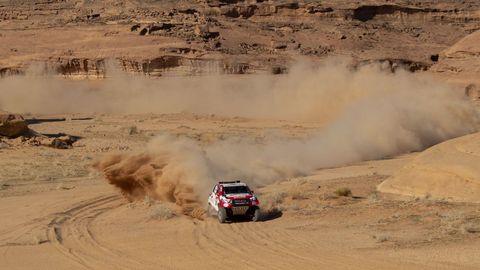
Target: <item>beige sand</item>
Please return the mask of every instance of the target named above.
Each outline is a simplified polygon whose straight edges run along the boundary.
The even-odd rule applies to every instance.
[[[265,207],[275,206],[283,211],[283,215],[260,223],[242,222],[220,225],[213,217],[200,220],[179,214],[173,217],[165,216],[162,209],[176,207],[170,204],[145,200],[130,203],[112,186],[90,167],[94,157],[101,156],[101,152],[141,150],[149,139],[149,134],[167,131],[208,141],[230,134],[262,134],[264,126],[276,128],[287,134],[304,136],[309,127],[308,123],[238,119],[182,114],[172,115],[140,115],[123,117],[94,114],[92,120],[74,120],[31,125],[38,132],[52,133],[59,130],[84,136],[71,150],[58,150],[45,147],[15,146],[1,150],[2,183],[0,210],[2,214],[0,237],[0,266],[4,269],[125,269],[206,269],[214,267],[237,267],[244,264],[247,269],[288,269],[300,267],[307,269],[456,269],[476,269],[480,264],[478,251],[475,247],[479,242],[478,234],[474,233],[476,221],[480,219],[477,205],[452,203],[384,196],[376,191],[376,186],[399,169],[423,155],[413,154],[385,160],[360,163],[355,165],[317,171],[306,177],[294,178],[255,190]],[[350,187],[354,197],[337,197],[333,192],[340,187]],[[473,135],[459,139],[466,144],[479,136]],[[85,115],[63,115],[68,119]],[[131,132],[131,125],[137,126],[137,132]]]
[[[479,55],[480,1],[390,1],[227,1],[156,1],[131,0],[63,1],[0,0],[0,109],[22,114],[31,121],[30,128],[50,138],[64,134],[78,136],[71,149],[57,149],[40,144],[35,138],[0,139],[0,270],[59,269],[333,269],[479,270],[480,266],[479,153],[478,104],[464,96],[466,84],[479,83]],[[266,213],[261,223],[238,221],[222,225],[203,212],[207,193],[217,178],[244,178],[255,190]],[[351,190],[351,196],[341,196],[339,190]]]
[[[475,134],[452,140],[433,147],[420,154],[410,163],[394,174],[394,176],[383,183],[379,187],[379,191],[398,193],[407,195],[422,196],[431,196],[438,199],[449,199],[459,201],[476,202],[480,202],[480,134]]]

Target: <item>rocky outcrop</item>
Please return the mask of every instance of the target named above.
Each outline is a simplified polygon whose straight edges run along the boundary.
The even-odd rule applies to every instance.
[[[427,9],[407,7],[396,5],[365,5],[354,9],[352,16],[353,19],[365,22],[374,19],[378,15],[391,15],[396,13],[399,14],[405,14],[428,13],[441,12],[437,9],[433,9],[425,8]]]
[[[248,18],[254,15],[257,8],[257,6],[255,5],[250,5],[246,6],[241,5],[237,6],[232,6],[234,7],[229,6],[225,6],[221,8],[221,14],[228,17],[235,18],[243,17],[244,18]]]
[[[299,56],[306,56],[313,61],[332,56],[347,55],[359,62],[380,60],[389,63],[392,71],[401,66],[411,71],[426,70],[433,64],[440,63],[446,59],[461,56],[464,52],[459,50],[453,54],[440,54],[443,50],[474,30],[480,28],[480,13],[471,11],[480,9],[479,1],[467,0],[461,2],[448,0],[426,1],[391,0],[386,3],[372,1],[368,3],[347,1],[314,1],[218,0],[183,1],[181,5],[174,1],[150,1],[140,4],[135,1],[128,4],[124,1],[90,1],[79,3],[72,1],[35,1],[19,0],[0,3],[0,26],[13,30],[0,33],[0,43],[8,45],[0,48],[0,77],[22,74],[31,70],[77,78],[104,78],[110,60],[126,71],[154,76],[171,74],[186,75],[211,72],[228,73],[280,72],[287,62],[294,60]],[[64,28],[65,24],[76,28],[75,34]],[[32,63],[39,63],[40,69],[28,69]],[[468,51],[469,57],[478,57],[476,52]],[[34,50],[27,45],[36,43]],[[22,13],[29,18],[24,21]]]
[[[21,68],[9,67],[5,67],[1,68],[0,66],[0,77],[10,76],[15,75],[20,75],[24,74],[24,72]]]
[[[158,74],[156,75],[160,75],[162,71],[178,67],[182,65],[182,57],[178,56],[164,56],[148,60],[142,63],[142,72],[146,74],[153,75]]]
[[[49,69],[55,70],[55,73],[63,75],[72,77],[76,76],[87,77],[93,77],[97,78],[105,76],[106,71],[105,63],[105,59],[94,59],[64,58],[58,58],[56,62],[48,62],[52,65]]]
[[[414,61],[406,59],[393,59],[390,58],[386,59],[377,59],[362,61],[355,65],[355,67],[359,67],[370,64],[380,64],[383,69],[388,71],[393,72],[397,71],[398,69],[405,70],[412,72],[420,71],[424,71],[428,70],[431,66],[431,64],[423,62]]]
[[[462,23],[475,21],[480,22],[480,17],[474,13],[467,9],[463,10],[451,7],[439,5],[439,7],[427,7],[396,4],[383,4],[381,5],[362,5],[347,11],[347,16],[354,20],[365,22],[373,20],[383,20],[387,19],[392,22],[400,22],[408,24],[415,22],[427,22],[450,23]]]
[[[28,125],[24,118],[21,115],[17,114],[13,114],[6,112],[0,112],[0,136],[4,136],[10,138],[14,138],[22,135],[27,133],[29,130]]]
[[[176,56],[171,55],[169,56],[164,56],[146,60],[139,61],[134,59],[123,58],[118,60],[123,70],[132,73],[142,73],[151,76],[176,75],[216,74],[244,74],[255,71],[248,63],[244,63],[237,61],[229,61],[221,59],[206,59],[175,55]]]

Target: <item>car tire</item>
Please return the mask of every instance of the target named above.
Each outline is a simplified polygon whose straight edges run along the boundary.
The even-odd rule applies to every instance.
[[[254,212],[253,212],[251,220],[254,222],[256,222],[260,221],[260,210],[259,208],[255,208]]]
[[[212,216],[212,205],[211,207],[210,203],[207,204],[207,209],[206,213],[208,217]]]
[[[219,207],[217,215],[219,223],[225,223],[225,222],[227,218],[227,213],[225,208],[223,208]]]

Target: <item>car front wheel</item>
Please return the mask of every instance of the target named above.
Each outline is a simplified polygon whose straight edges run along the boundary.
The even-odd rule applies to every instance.
[[[226,210],[227,209],[219,207],[217,215],[218,219],[219,222],[221,223],[225,223],[226,219],[227,219],[227,215]]]

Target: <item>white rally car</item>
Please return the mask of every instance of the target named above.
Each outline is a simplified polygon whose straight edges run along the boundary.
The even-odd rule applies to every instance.
[[[246,184],[239,181],[223,181],[217,183],[214,187],[208,199],[208,211],[210,212],[213,210],[217,212],[217,216],[220,223],[224,223],[228,219],[234,216],[245,215],[253,221],[259,221],[260,215],[259,202],[257,198]]]

